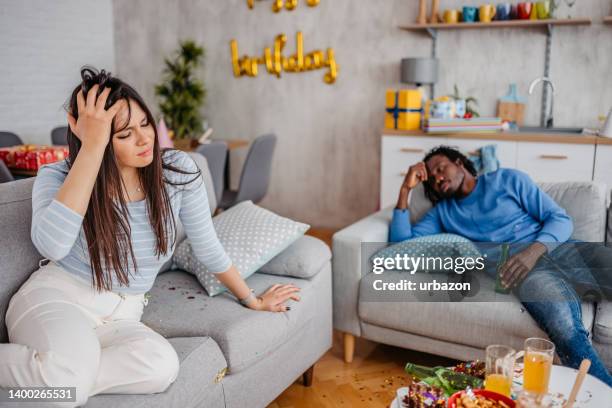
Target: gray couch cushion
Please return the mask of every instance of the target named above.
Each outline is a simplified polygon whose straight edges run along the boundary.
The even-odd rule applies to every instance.
[[[608,343],[601,343],[595,340],[594,339],[593,345],[609,371],[612,371],[612,346]]]
[[[117,408],[184,407],[225,407],[222,384],[214,382],[217,374],[226,367],[226,362],[222,353],[217,344],[209,337],[185,337],[168,339],[178,353],[180,364],[180,372],[175,382],[164,393],[145,395],[122,395],[104,394],[95,396],[89,399],[85,407],[90,408],[103,408],[110,407]]]
[[[438,291],[435,298],[444,302],[432,302],[420,301],[422,294],[407,291],[399,292],[405,301],[399,301],[385,298],[386,302],[371,302],[373,280],[380,277],[369,274],[361,280],[360,289],[359,315],[363,321],[378,326],[468,346],[484,348],[490,344],[496,344],[510,338],[523,340],[528,337],[546,337],[546,335],[538,326],[514,295],[495,295],[496,302],[480,302],[467,300],[453,303],[448,301],[448,297],[442,297]],[[584,326],[590,332],[593,326],[594,312],[593,304],[584,303],[582,307]],[[494,280],[482,274],[478,277],[481,295],[487,293],[493,294]],[[406,277],[407,273],[385,272],[385,281],[391,282]],[[410,280],[417,281],[422,274],[411,275]]]
[[[331,252],[328,246],[319,239],[309,236],[303,236],[259,269],[260,273],[284,276],[290,276],[303,279],[308,279],[312,277],[321,270],[322,266],[331,259]]]
[[[594,326],[593,331],[594,339],[598,342],[612,345],[612,302],[605,300],[598,304],[596,309]]]
[[[148,306],[144,309],[143,322],[166,337],[210,336],[218,343],[224,354],[232,373],[238,372],[248,367],[271,353],[315,316],[317,302],[321,302],[320,297],[325,295],[324,289],[330,276],[323,274],[318,274],[310,280],[306,280],[255,273],[246,282],[259,294],[275,283],[292,283],[301,288],[301,302],[291,302],[291,310],[285,313],[257,312],[241,306],[231,294],[224,293],[213,298],[208,296],[195,277],[181,271],[170,271],[157,277]],[[322,267],[330,267],[328,262]]]
[[[571,238],[589,242],[603,242],[605,238],[606,218],[606,204],[607,190],[604,184],[588,182],[559,182],[555,183],[539,183],[543,190],[553,198],[560,206],[564,208],[573,220],[574,230]]]
[[[34,178],[0,184],[0,226],[1,230],[0,237],[0,343],[9,341],[4,320],[9,300],[22,284],[38,266],[38,262],[42,257],[31,242],[30,231],[32,211],[31,204],[31,197]]]
[[[604,184],[589,182],[555,182],[553,183],[537,183],[553,200],[566,210],[573,221],[574,227],[572,238],[589,242],[603,242],[605,238],[606,220],[606,198],[608,193]],[[410,200],[411,214],[411,222],[419,220],[431,207],[431,203],[425,198],[421,184],[411,194]]]

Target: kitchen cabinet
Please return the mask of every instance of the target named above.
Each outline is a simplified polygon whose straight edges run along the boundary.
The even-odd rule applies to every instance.
[[[592,181],[593,167],[595,151],[595,145],[578,144],[545,143],[523,142],[518,142],[517,161],[516,168],[525,172],[530,175],[533,180],[540,182],[571,181]]]
[[[596,147],[596,151],[593,180],[604,183],[609,187],[612,187],[612,144],[598,144]]]

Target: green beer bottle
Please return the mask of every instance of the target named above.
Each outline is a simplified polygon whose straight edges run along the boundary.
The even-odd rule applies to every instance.
[[[501,252],[496,271],[497,274],[495,286],[495,292],[503,294],[507,294],[510,293],[510,288],[503,287],[501,280],[501,269],[503,265],[507,262],[509,253],[509,244],[503,243],[501,246]]]

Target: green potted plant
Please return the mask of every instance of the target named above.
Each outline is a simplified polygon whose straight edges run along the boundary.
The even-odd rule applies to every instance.
[[[163,73],[162,82],[155,87],[155,92],[160,101],[159,107],[165,121],[173,136],[173,141],[176,148],[188,150],[197,145],[197,141],[203,130],[203,116],[200,110],[204,104],[206,92],[204,82],[195,77],[195,72],[201,65],[204,58],[204,49],[196,44],[193,40],[186,40],[181,42],[178,50],[172,59],[164,58],[165,66]]]

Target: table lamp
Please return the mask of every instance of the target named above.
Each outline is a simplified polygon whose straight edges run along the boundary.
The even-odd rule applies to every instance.
[[[434,58],[405,58],[401,60],[401,82],[413,84],[420,88],[424,85],[430,85],[431,91],[431,98],[434,98],[434,85],[438,78],[438,59]]]

